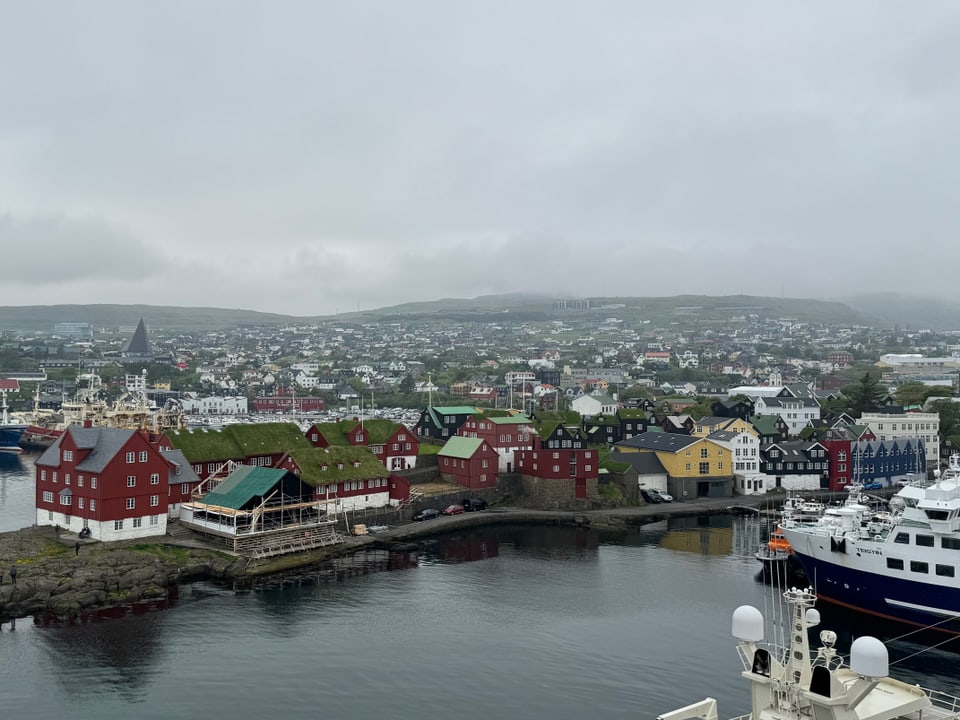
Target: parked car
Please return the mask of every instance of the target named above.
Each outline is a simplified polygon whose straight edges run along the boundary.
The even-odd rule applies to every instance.
[[[673,497],[667,493],[654,488],[647,491],[652,495],[657,496],[664,502],[668,503],[673,501]]]
[[[442,510],[442,514],[451,516],[458,514],[462,514],[465,510],[464,506],[459,504],[451,504],[446,507]]]
[[[413,521],[423,521],[436,518],[440,516],[440,511],[433,508],[426,508],[415,514],[412,518]]]
[[[863,490],[878,490],[883,488],[883,483],[878,481],[874,481],[876,482],[867,483],[863,485]]]
[[[641,489],[640,492],[642,498],[646,503],[651,504],[657,504],[665,502],[663,498],[658,494],[654,494],[647,490]]]
[[[463,509],[468,512],[481,511],[487,509],[487,502],[482,499],[464,499],[462,502]]]

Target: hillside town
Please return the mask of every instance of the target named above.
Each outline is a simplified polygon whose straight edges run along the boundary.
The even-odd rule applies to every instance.
[[[355,323],[334,319],[311,325],[259,326],[189,333],[137,325],[107,329],[71,320],[39,332],[4,333],[0,353],[6,424],[24,427],[23,442],[42,452],[36,461],[36,522],[102,541],[196,532],[238,553],[264,557],[338,542],[339,533],[372,517],[406,518],[442,503],[495,502],[503,498],[531,507],[567,510],[799,491],[839,491],[851,487],[877,489],[924,481],[954,453],[960,440],[957,399],[960,347],[958,333],[883,329],[744,314],[706,323],[694,313],[666,321],[640,320],[614,304],[591,308],[581,302],[545,318],[448,323],[418,319]]]

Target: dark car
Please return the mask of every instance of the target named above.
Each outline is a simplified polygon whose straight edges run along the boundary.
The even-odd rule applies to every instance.
[[[450,516],[458,514],[462,514],[465,510],[464,505],[452,504],[446,507],[441,511],[443,515],[448,515]]]
[[[463,509],[468,512],[481,511],[487,509],[487,502],[482,499],[465,499],[462,501]]]
[[[412,518],[413,521],[423,521],[436,518],[440,516],[440,511],[433,508],[426,508],[415,514]]]
[[[641,496],[644,501],[649,504],[656,504],[663,503],[664,499],[657,494],[651,493],[645,490],[640,490]]]

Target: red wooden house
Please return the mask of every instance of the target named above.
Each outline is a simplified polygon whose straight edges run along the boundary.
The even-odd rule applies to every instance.
[[[442,478],[470,489],[482,489],[496,486],[499,457],[496,451],[483,438],[477,438],[456,436],[450,438],[438,454],[438,466]]]
[[[536,439],[533,450],[523,450],[516,453],[516,471],[522,475],[529,491],[535,486],[538,493],[545,494],[556,500],[583,499],[596,496],[599,476],[599,452],[589,447],[581,429],[556,423],[540,426],[540,436]],[[551,487],[546,490],[537,480],[550,481]]]
[[[464,437],[482,438],[498,453],[498,472],[512,472],[515,466],[515,453],[519,450],[534,448],[534,441],[538,436],[532,420],[521,414],[491,417],[484,414],[477,414],[469,418],[458,430],[457,434]]]
[[[414,469],[419,451],[419,439],[410,429],[400,423],[382,419],[374,419],[363,421],[354,419],[330,423],[315,423],[305,432],[305,437],[313,446],[324,448],[340,446],[367,446],[388,470]]]
[[[104,541],[144,537],[166,533],[170,479],[185,476],[188,486],[198,481],[190,471],[185,474],[173,457],[168,459],[150,443],[145,435],[138,431],[113,428],[69,426],[36,462],[36,521],[38,525],[58,525],[74,532],[89,528],[91,537]]]

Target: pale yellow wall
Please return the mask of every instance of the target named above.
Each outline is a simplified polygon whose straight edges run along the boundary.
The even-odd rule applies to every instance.
[[[694,478],[712,476],[728,476],[733,475],[733,467],[730,452],[721,446],[709,440],[703,439],[676,453],[657,451],[658,458],[670,476],[675,477]],[[703,475],[700,471],[700,462],[709,463],[709,472]]]

